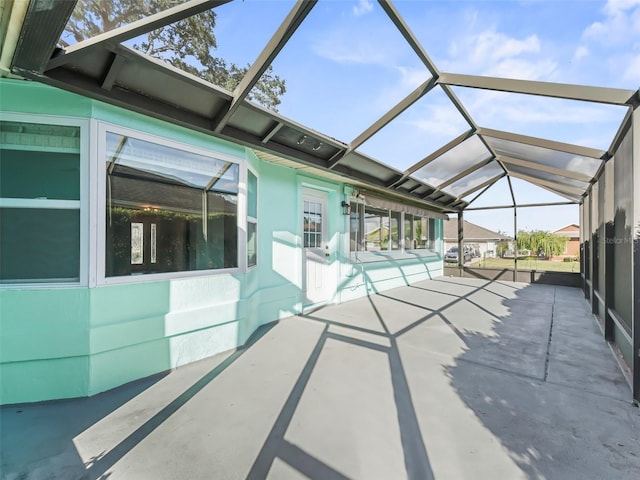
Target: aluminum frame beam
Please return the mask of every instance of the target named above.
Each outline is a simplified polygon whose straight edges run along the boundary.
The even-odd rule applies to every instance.
[[[481,161],[462,171],[453,177],[449,178],[444,182],[438,185],[435,189],[437,190],[441,190],[474,172],[490,163],[495,160],[492,156]]]
[[[466,211],[467,207],[468,207],[480,197],[494,185],[492,184],[485,187],[485,188],[469,201],[468,201],[466,206],[464,208]]]
[[[631,268],[632,273],[631,292],[632,303],[631,328],[632,339],[631,344],[632,358],[630,367],[632,372],[632,393],[634,404],[640,407],[640,247],[640,233],[636,227],[640,222],[640,170],[637,163],[640,159],[640,110],[635,110],[632,117],[632,135],[631,152],[632,174],[632,195],[633,203],[631,214],[630,224],[634,226],[631,230],[632,263]]]
[[[514,262],[513,281],[515,282],[517,281],[518,265],[518,231],[517,212],[517,208],[515,205],[515,197],[514,199],[513,214],[514,236],[513,234],[514,250]]]
[[[126,61],[125,57],[118,54],[114,54],[111,63],[107,69],[106,73],[103,77],[101,88],[108,90],[112,89],[116,81],[118,75],[122,69]]]
[[[350,142],[348,149],[344,151],[342,155],[338,156],[330,161],[329,168],[332,169],[340,162],[344,156],[353,151],[363,144],[421,98],[433,89],[436,85],[435,77],[431,77],[388,111],[368,128],[357,137]]]
[[[565,198],[570,201],[578,203],[582,201],[583,196],[577,196],[562,192],[562,191],[555,190],[549,187],[543,186],[538,186],[558,196]]]
[[[431,77],[410,93],[406,97],[393,107],[379,119],[375,122],[367,129],[352,141],[349,146],[352,150],[359,147],[393,120],[429,92],[436,86],[436,82],[435,78]]]
[[[506,173],[502,173],[468,190],[464,192],[457,196],[456,195],[456,200],[461,200],[465,197],[476,191],[481,189],[492,185],[502,178],[508,175]]]
[[[609,160],[613,156],[620,146],[626,134],[632,126],[633,116],[634,110],[631,108],[629,108],[626,113],[624,118],[614,137],[608,150],[607,149],[605,160]],[[599,171],[598,173],[595,178],[599,178]]]
[[[457,219],[457,235],[458,257],[458,264],[461,278],[463,276],[464,262],[464,216],[463,211],[459,211]]]
[[[264,144],[268,143],[271,139],[284,125],[282,122],[277,122],[273,128],[262,138],[261,143]]]
[[[517,204],[515,208],[529,208],[542,207],[557,206],[578,205],[578,202],[570,201],[564,202],[539,203],[523,204]],[[506,209],[510,209],[515,207],[512,205],[500,205],[498,206],[479,207],[465,208],[465,211],[478,211],[487,210]]]
[[[464,105],[459,99],[453,90],[450,86],[441,84],[440,86],[458,111],[464,118],[473,129],[477,132],[478,126],[469,113]],[[496,153],[486,140],[481,136],[479,136],[480,139],[490,153],[496,158]],[[504,172],[507,173],[507,170],[503,164],[498,161],[499,164]]]
[[[191,0],[184,3],[107,32],[100,34],[78,43],[65,49],[66,53],[50,60],[44,71],[59,67],[72,61],[81,56],[89,54],[96,49],[108,45],[114,46],[138,36],[211,9],[226,3],[232,0]]]
[[[513,133],[505,131],[479,127],[476,133],[482,137],[486,136],[513,142],[520,143],[543,148],[596,159],[602,159],[606,156],[606,152],[601,150],[541,138]]]
[[[472,128],[464,132],[449,142],[428,155],[423,159],[407,169],[404,173],[408,176],[420,169],[457,146],[475,134],[475,129]]]
[[[453,104],[458,111],[467,122],[469,126],[475,130],[478,130],[478,125],[467,110],[463,103],[459,99],[453,90],[447,85],[440,84],[440,86],[444,92]]]
[[[55,49],[57,43],[76,5],[76,1],[56,2],[49,0],[29,0],[26,12],[11,62],[11,72],[24,77],[23,73],[34,73],[41,74]]]
[[[422,61],[432,74],[434,78],[443,90],[458,111],[473,130],[477,130],[477,125],[463,104],[457,97],[454,91],[447,85],[440,81],[442,75],[414,35],[410,30],[403,19],[392,4],[386,0],[379,0],[379,3],[410,46]],[[481,138],[486,147],[495,158],[495,153],[491,147]],[[500,163],[501,167],[506,174],[506,168]]]
[[[514,191],[510,176],[507,176],[507,181],[510,193],[512,199],[513,207],[515,208],[517,203],[516,200]]]
[[[215,133],[220,133],[231,117],[242,103],[263,74],[310,12],[317,2],[317,0],[298,0],[276,32],[274,34],[257,58],[252,64],[236,88],[233,93],[233,99],[228,109],[221,118],[215,120],[215,125],[213,129]]]
[[[440,74],[439,70],[423,48],[419,41],[411,31],[404,20],[391,2],[387,0],[378,0],[378,2],[387,15],[394,24],[409,45],[431,73],[433,77],[438,78]]]
[[[511,163],[582,181],[588,181],[585,175],[536,164],[530,160],[496,155],[485,136],[502,139],[607,161],[624,132],[625,124],[640,101],[640,96],[636,91],[453,74],[440,72],[390,1],[378,0],[381,7],[409,45],[433,76],[397,104],[348,145],[341,143],[337,150],[329,160],[294,148],[271,144],[271,139],[283,125],[289,126],[289,120],[278,121],[278,115],[272,117],[274,127],[257,139],[262,146],[302,163],[335,170],[339,175],[348,177],[355,175],[347,165],[338,166],[347,153],[354,150],[438,84],[471,128],[466,132],[400,174],[375,177],[362,172],[354,176],[388,190],[399,185],[413,173],[472,136],[476,133],[505,172],[468,191],[451,201],[452,195],[438,191],[486,164],[482,162],[471,166],[437,187],[441,204],[433,203],[436,208],[447,209],[451,205],[469,205],[488,190],[493,184],[506,175],[513,201],[517,207],[510,177],[522,179],[575,202],[585,193],[573,195],[578,189],[524,174],[510,173],[504,164]],[[223,106],[213,120],[189,111],[183,112],[170,108],[160,99],[141,99],[131,108],[126,92],[109,93],[124,62],[134,61],[128,56],[119,54],[121,42],[157,28],[225,3],[230,0],[192,0],[185,3],[115,30],[102,34],[70,47],[66,54],[49,60],[50,51],[38,56],[38,61],[44,60],[46,68],[58,65],[64,68],[54,68],[44,76],[34,68],[25,70],[32,78],[98,97],[110,97],[111,102],[158,117],[199,130],[225,137],[254,146],[260,146],[248,133],[229,126],[228,122],[272,61],[286,44],[316,2],[299,0],[237,87],[231,97],[227,91]],[[479,128],[454,91],[452,85],[468,87],[628,106],[627,114],[608,152],[495,130]],[[69,79],[76,60],[95,49],[114,53],[113,59],[96,86],[103,91],[97,94],[94,86],[79,88],[86,78],[64,82],[61,78]],[[429,194],[424,196],[423,203],[429,195],[435,195],[433,187],[416,180],[419,184],[412,191],[427,187]],[[185,74],[182,78],[186,84],[205,83]],[[460,199],[481,189],[483,190],[468,203]],[[46,34],[48,44],[56,41],[51,27]],[[26,32],[33,37],[36,23],[26,26]],[[31,5],[50,2],[48,0],[33,0]],[[54,27],[65,28],[60,19]],[[28,52],[24,50],[21,58],[26,60]],[[302,125],[302,132],[311,131]],[[583,176],[578,179],[567,173]]]
[[[623,106],[633,106],[636,102],[635,96],[636,92],[631,90],[588,86],[514,79],[448,73],[442,72],[440,76],[438,82],[445,85],[463,87],[540,96],[590,102]]]

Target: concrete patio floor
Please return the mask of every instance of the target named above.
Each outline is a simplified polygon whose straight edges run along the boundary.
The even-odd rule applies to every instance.
[[[640,409],[631,405],[631,393],[579,289],[470,279],[439,278],[318,310],[263,327],[247,347],[92,397],[34,405],[8,406],[0,409],[2,479],[295,479],[299,478],[332,479],[631,479],[640,479]]]

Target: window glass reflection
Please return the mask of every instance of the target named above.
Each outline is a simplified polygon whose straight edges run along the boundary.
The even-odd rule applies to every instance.
[[[232,163],[121,135],[108,133],[106,161],[106,276],[116,276],[229,268],[237,267],[237,218],[238,164]]]

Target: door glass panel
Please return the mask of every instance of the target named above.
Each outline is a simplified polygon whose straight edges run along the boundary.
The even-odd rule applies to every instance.
[[[322,204],[318,202],[304,200],[303,223],[304,248],[320,248],[322,245]]]

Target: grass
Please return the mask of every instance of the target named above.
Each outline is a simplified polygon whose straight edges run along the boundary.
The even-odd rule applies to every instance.
[[[518,259],[518,270],[525,270],[548,271],[573,272],[580,272],[580,262],[576,261],[570,262],[539,260],[535,258],[528,258],[526,259]],[[482,268],[513,269],[514,264],[513,259],[493,258],[488,258],[474,263],[469,266]]]

